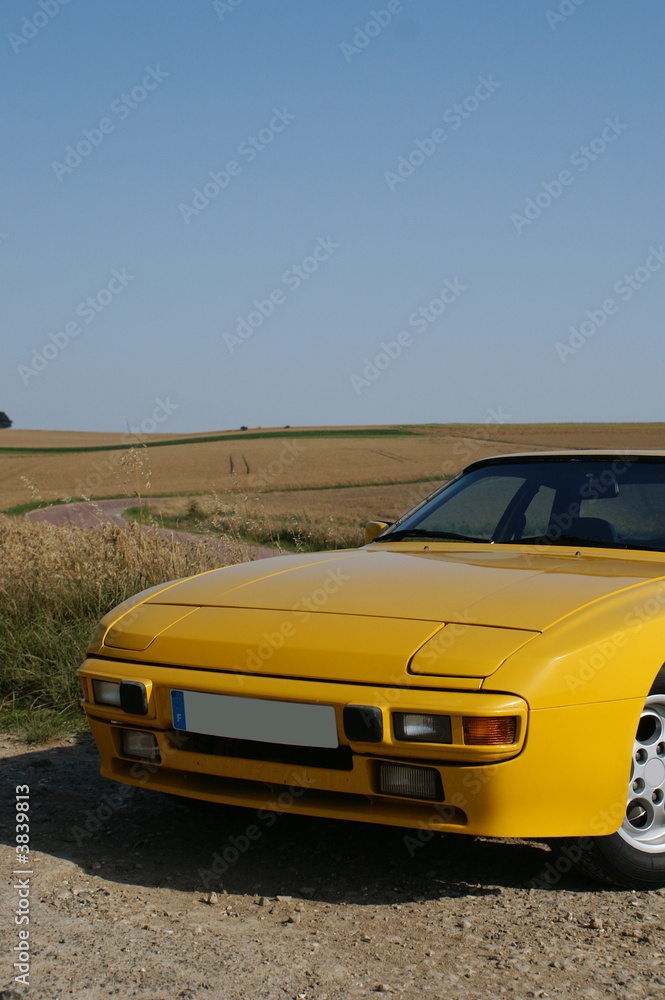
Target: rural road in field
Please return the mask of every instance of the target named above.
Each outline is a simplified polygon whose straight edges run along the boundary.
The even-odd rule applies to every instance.
[[[30,511],[26,516],[28,520],[56,525],[67,525],[85,528],[98,528],[105,524],[111,524],[127,529],[129,522],[121,515],[129,508],[137,505],[136,498],[117,499],[79,502],[68,504],[55,505]],[[279,555],[279,550],[251,545],[230,544],[214,536],[176,531],[148,526],[143,526],[143,530],[155,536],[171,541],[204,543],[215,548],[226,563],[238,561],[238,549],[244,550],[250,559],[266,558]]]

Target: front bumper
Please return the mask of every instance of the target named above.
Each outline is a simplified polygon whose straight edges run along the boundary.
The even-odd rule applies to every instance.
[[[114,707],[83,702],[101,758],[101,772],[106,778],[159,791],[274,812],[288,812],[484,836],[513,837],[569,836],[614,832],[622,819],[607,810],[625,801],[628,778],[624,765],[630,758],[635,713],[640,707],[633,700],[529,712],[524,700],[511,695],[320,682],[178,668],[90,657],[79,672],[90,679],[143,681],[148,693],[148,713],[137,717]],[[340,747],[329,756],[300,747],[282,753],[271,745],[249,741],[230,750],[222,741],[173,729],[170,694],[173,689],[334,706]],[[389,762],[437,769],[443,792],[437,801],[420,801],[405,795],[385,795],[380,790],[380,767]],[[395,711],[450,714],[452,720],[453,744],[439,745],[396,741],[390,723],[390,712]],[[519,720],[514,745],[494,747],[464,746],[461,725],[463,716],[513,716]],[[355,743],[345,738],[342,716],[345,705],[379,706],[385,719],[382,743]],[[160,764],[132,759],[122,752],[122,728],[153,732],[159,748]],[[618,738],[610,751],[599,739],[586,740],[581,761],[580,733],[601,732],[627,733],[627,749]]]

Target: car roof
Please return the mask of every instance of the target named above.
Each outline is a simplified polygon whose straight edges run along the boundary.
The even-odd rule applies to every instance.
[[[665,451],[653,450],[607,450],[595,449],[594,450],[552,451],[515,453],[487,457],[478,460],[465,467],[464,472],[487,465],[518,462],[522,463],[527,462],[599,460],[611,460],[621,462],[646,461],[665,461]]]

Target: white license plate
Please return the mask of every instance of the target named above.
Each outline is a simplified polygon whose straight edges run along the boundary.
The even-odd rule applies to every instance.
[[[174,729],[208,735],[298,746],[336,748],[338,744],[335,710],[330,706],[297,703],[177,690],[171,690]]]

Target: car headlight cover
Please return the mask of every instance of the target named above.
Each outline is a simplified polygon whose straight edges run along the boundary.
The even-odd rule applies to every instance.
[[[396,740],[449,744],[452,743],[451,719],[448,715],[405,713],[393,713],[393,725]]]
[[[161,757],[157,741],[155,735],[149,732],[123,729],[121,731],[121,738],[122,752],[124,756],[149,761],[155,763],[161,763]]]
[[[120,693],[120,683],[96,679],[93,679],[92,684],[94,697],[94,701],[98,704],[107,705],[119,708],[121,706]]]
[[[379,773],[380,790],[382,794],[436,801],[443,801],[444,797],[440,774],[436,769],[399,764],[381,763]]]

